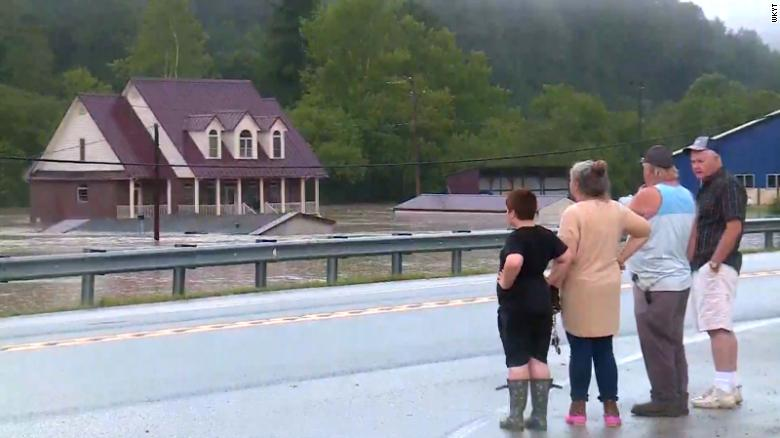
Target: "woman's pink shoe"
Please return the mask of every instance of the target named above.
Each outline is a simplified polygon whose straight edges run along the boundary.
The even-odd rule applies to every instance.
[[[616,401],[612,400],[605,400],[604,403],[604,421],[606,426],[612,428],[620,427],[622,424],[618,407]]]
[[[572,401],[568,415],[565,418],[566,423],[570,425],[577,426],[583,426],[587,423],[586,410],[586,401]]]

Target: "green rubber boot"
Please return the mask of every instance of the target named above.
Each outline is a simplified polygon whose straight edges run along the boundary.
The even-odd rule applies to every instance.
[[[547,430],[547,414],[549,394],[552,382],[552,379],[544,379],[540,380],[530,380],[531,393],[532,411],[531,415],[525,423],[525,427],[531,430],[538,430],[543,431]]]
[[[509,415],[504,419],[500,421],[500,428],[515,431],[520,431],[524,430],[523,413],[527,404],[528,390],[528,380],[507,380],[507,383],[509,391],[510,405]]]

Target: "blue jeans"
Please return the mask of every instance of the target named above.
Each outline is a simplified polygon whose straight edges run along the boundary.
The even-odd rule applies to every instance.
[[[617,401],[618,383],[617,367],[613,352],[612,336],[595,338],[581,338],[566,332],[570,347],[570,355],[569,374],[571,386],[571,400],[576,401],[587,401],[589,388],[591,380],[591,370],[594,366],[598,386],[600,394],[599,401],[612,400]]]

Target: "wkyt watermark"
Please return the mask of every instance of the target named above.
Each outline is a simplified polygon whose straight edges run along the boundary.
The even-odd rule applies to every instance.
[[[773,23],[777,23],[778,21],[778,4],[772,4],[771,7],[771,20]]]

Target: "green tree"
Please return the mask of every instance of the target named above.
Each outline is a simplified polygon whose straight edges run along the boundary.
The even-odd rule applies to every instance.
[[[128,57],[115,63],[116,72],[121,76],[143,75],[175,78],[179,77],[196,78],[207,76],[212,72],[212,60],[206,50],[206,35],[202,26],[192,13],[189,0],[150,0],[144,13],[141,28],[137,39]]]
[[[65,106],[58,100],[4,85],[0,85],[0,155],[22,156],[26,157],[37,156],[41,153],[59,119],[62,115]],[[28,190],[22,176],[29,163],[19,162],[0,161],[0,206],[22,206],[27,204]]]
[[[300,73],[304,69],[306,61],[305,42],[300,29],[302,20],[309,19],[318,8],[320,0],[286,0],[277,3],[274,7],[267,26],[267,30],[262,41],[262,57],[258,59],[261,76],[256,81],[261,92],[274,95],[283,105],[288,106],[297,101],[302,95]]]
[[[361,156],[370,163],[415,161],[414,140],[420,145],[423,161],[449,156],[453,136],[479,130],[485,120],[506,109],[506,92],[490,83],[490,68],[483,54],[462,52],[456,45],[454,35],[445,29],[430,28],[404,11],[402,1],[362,0],[345,0],[321,7],[316,17],[303,23],[302,32],[308,45],[309,67],[303,77],[306,93],[299,107],[308,109],[300,112],[301,123],[316,112],[312,107],[325,111],[338,109],[360,130]],[[382,195],[394,200],[404,196],[412,189],[413,168],[372,169],[362,182],[359,195],[369,196],[382,186]],[[425,169],[423,186],[432,188],[441,186],[444,182],[438,172]]]
[[[61,96],[68,101],[80,93],[87,92],[91,92],[106,93],[111,92],[111,87],[103,83],[96,78],[84,67],[80,67],[64,72],[62,75]]]
[[[47,92],[51,90],[52,84],[52,74],[53,56],[45,33],[32,16],[23,14],[22,4],[17,0],[11,0],[0,9],[0,82],[32,91],[41,92]]]

